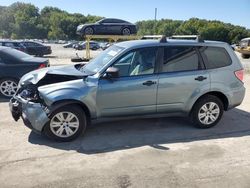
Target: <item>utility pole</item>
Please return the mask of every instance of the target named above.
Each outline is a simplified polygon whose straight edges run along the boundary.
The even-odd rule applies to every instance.
[[[157,14],[157,8],[155,8],[155,13],[154,26],[154,33],[156,36],[156,28]]]
[[[155,21],[156,23],[157,15],[157,8],[155,8]]]

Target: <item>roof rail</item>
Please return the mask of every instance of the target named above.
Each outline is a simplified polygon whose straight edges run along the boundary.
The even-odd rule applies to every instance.
[[[161,39],[158,41],[161,43],[166,43],[167,42],[167,38],[166,35],[162,35]]]
[[[200,35],[174,35],[168,38],[171,39],[177,39],[192,40],[196,40],[198,42],[204,42],[204,41]]]
[[[141,37],[141,40],[150,39],[160,39],[165,35],[145,35]]]

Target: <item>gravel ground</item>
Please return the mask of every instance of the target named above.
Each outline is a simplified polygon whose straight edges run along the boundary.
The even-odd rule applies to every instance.
[[[44,56],[44,58],[49,58],[50,62],[51,65],[54,66],[59,65],[72,64],[71,59],[72,58],[78,56],[76,55],[77,53],[79,57],[86,57],[86,51],[84,50],[76,50],[72,48],[63,48],[63,45],[59,44],[51,44],[52,52],[53,53],[48,56]],[[91,50],[90,53],[91,57],[95,57],[102,51],[101,49],[95,51]]]
[[[194,128],[185,118],[162,118],[129,120],[101,123],[96,123],[89,127],[85,135],[70,143],[56,143],[34,133],[24,126],[21,121],[15,122],[8,111],[8,101],[0,99],[0,188],[11,187],[49,187],[53,188],[62,187],[115,187],[119,188],[136,187],[206,187],[231,187],[250,188],[250,182],[250,75],[246,75],[245,79],[246,95],[242,105],[225,113],[220,123],[214,128],[203,130]],[[62,53],[64,54],[63,62],[51,61],[53,65],[71,63],[68,58],[76,52],[68,49],[61,52],[55,51],[52,56]],[[54,60],[58,58],[49,57]]]

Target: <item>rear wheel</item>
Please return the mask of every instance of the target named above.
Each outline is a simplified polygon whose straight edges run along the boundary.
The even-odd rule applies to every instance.
[[[215,96],[211,95],[207,95],[203,97],[196,102],[191,113],[191,119],[195,126],[199,128],[209,128],[215,126],[220,120],[223,114],[224,108],[223,109],[223,104],[220,99]]]
[[[44,131],[45,135],[57,141],[67,142],[75,139],[82,133],[85,131],[87,123],[85,114],[81,108],[77,106],[73,105],[68,105],[58,109],[53,113],[51,115],[50,120],[46,125],[44,129]]]
[[[128,28],[123,28],[122,33],[122,35],[130,35],[131,33],[130,29]]]
[[[242,58],[246,59],[249,58],[250,58],[250,55],[245,54],[241,54]]]
[[[1,79],[0,82],[0,94],[5,97],[10,98],[16,93],[18,86],[18,81],[14,79],[10,78],[4,78],[6,79]]]

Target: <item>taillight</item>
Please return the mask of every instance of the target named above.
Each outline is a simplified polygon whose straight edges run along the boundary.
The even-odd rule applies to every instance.
[[[46,66],[46,64],[40,64],[38,68],[39,69],[47,67]]]
[[[239,80],[243,82],[244,72],[244,71],[242,68],[241,70],[235,71],[235,75]]]

